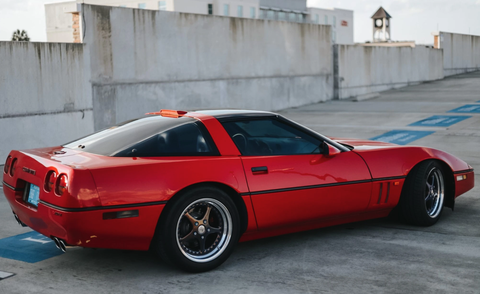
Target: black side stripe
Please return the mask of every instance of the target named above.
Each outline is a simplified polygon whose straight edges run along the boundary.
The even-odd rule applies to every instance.
[[[4,181],[1,183],[6,187],[14,191],[23,191],[24,189],[19,188],[15,188],[15,187],[8,184]]]
[[[51,204],[42,200],[38,202],[48,207],[58,210],[66,212],[76,212],[93,211],[102,210],[119,209],[137,207],[149,206],[166,204],[168,202],[166,201],[150,202],[120,205],[104,206],[91,207],[79,208],[66,208]]]
[[[399,176],[395,177],[390,177],[380,178],[376,178],[372,179],[373,182],[382,181],[386,181],[398,179],[404,179],[407,177],[405,176]]]
[[[473,167],[472,169],[465,170],[455,171],[454,174],[458,174],[472,172],[474,171]]]
[[[362,180],[358,181],[354,181],[337,183],[336,183],[317,185],[305,186],[286,188],[270,190],[265,190],[261,191],[251,192],[250,195],[267,194],[272,193],[283,192],[299,190],[313,189],[318,188],[327,187],[338,186],[354,184],[367,183],[372,181],[370,180]]]
[[[327,187],[347,185],[357,184],[364,183],[382,181],[386,181],[398,179],[403,179],[407,177],[405,176],[398,176],[396,177],[392,177],[378,178],[365,180],[353,181],[337,183],[324,184],[318,185],[304,186],[287,188],[268,190],[257,191],[249,193],[241,193],[240,196],[253,195],[265,194],[282,192],[311,189]]]

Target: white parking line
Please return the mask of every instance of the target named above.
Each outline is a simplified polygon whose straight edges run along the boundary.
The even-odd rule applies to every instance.
[[[8,278],[15,275],[14,273],[11,273],[0,271],[0,281],[4,279]]]

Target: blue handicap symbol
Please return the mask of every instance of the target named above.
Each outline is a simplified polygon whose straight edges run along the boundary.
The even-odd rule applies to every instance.
[[[414,123],[410,124],[410,126],[419,126],[438,127],[447,127],[457,123],[466,119],[470,118],[472,116],[447,116],[435,115],[437,116],[432,116]]]
[[[62,251],[56,248],[53,240],[37,232],[33,231],[22,234],[2,239],[0,239],[0,257],[32,263],[35,263],[62,254]]]
[[[392,130],[382,135],[371,138],[370,140],[372,140],[403,145],[405,145],[411,142],[429,135],[434,133],[434,131],[421,131],[401,130]]]
[[[468,104],[449,111],[447,112],[462,113],[480,113],[480,105],[476,104]]]

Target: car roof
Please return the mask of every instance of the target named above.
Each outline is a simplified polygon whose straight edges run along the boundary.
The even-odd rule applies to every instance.
[[[198,113],[199,113],[211,116],[216,118],[217,119],[233,118],[240,117],[264,117],[277,116],[277,114],[270,112],[266,111],[248,110],[240,110],[226,109],[224,110],[198,110],[193,112]]]

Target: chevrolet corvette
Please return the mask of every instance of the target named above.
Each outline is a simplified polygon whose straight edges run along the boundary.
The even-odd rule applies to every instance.
[[[426,147],[408,146],[365,140],[328,138],[282,116],[271,112],[234,110],[184,111],[162,110],[111,127],[61,146],[9,152],[3,171],[3,190],[17,222],[53,239],[58,248],[65,251],[68,246],[136,250],[152,250],[165,261],[187,271],[198,272],[210,270],[222,264],[229,256],[238,242],[363,220],[386,217],[395,209],[404,221],[412,225],[429,226],[437,223],[444,207],[453,208],[457,197],[474,187],[474,169],[461,159],[442,151]]]

